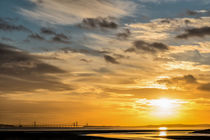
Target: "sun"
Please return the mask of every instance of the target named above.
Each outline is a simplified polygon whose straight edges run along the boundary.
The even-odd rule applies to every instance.
[[[174,107],[174,105],[175,101],[170,99],[163,98],[163,99],[152,100],[151,103],[151,105],[155,106],[161,109],[162,110],[167,110],[173,107]]]
[[[159,127],[158,129],[162,131],[165,130],[167,130],[167,127]]]
[[[155,119],[155,118],[159,120],[160,119],[173,119],[179,117],[180,117],[182,110],[188,102],[188,101],[180,99],[164,98],[160,98],[158,99],[139,99],[135,102],[141,107],[144,107],[146,111],[151,119]]]
[[[150,100],[150,105],[152,108],[153,115],[154,113],[156,116],[163,117],[167,117],[175,114],[176,110],[178,109],[179,105],[180,102],[178,100],[174,99],[160,98],[162,99],[158,99]]]

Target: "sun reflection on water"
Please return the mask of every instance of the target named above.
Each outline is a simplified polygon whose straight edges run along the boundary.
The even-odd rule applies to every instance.
[[[164,137],[162,136],[167,136],[167,129],[169,128],[165,127],[161,127],[157,128],[161,131],[159,131],[159,136]]]
[[[165,131],[160,131],[159,134],[159,136],[167,136],[167,132]]]

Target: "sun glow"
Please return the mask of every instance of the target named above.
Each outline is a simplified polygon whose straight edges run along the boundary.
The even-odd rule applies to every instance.
[[[165,130],[167,130],[167,127],[159,127],[158,129],[162,131]]]
[[[162,110],[167,110],[173,108],[176,103],[176,100],[167,99],[163,98],[165,99],[161,99],[153,100],[151,101],[150,105],[157,107]]]
[[[184,102],[176,99],[172,99],[162,98],[163,99],[150,100],[150,104],[149,105],[153,108],[152,111],[153,115],[161,117],[166,117],[170,116],[174,115],[173,116],[177,115],[177,111],[179,110],[181,104],[186,103]]]
[[[153,120],[155,119],[161,121],[166,119],[167,120],[173,120],[176,118],[180,118],[180,117],[183,113],[182,114],[182,110],[186,108],[186,104],[189,103],[188,101],[180,99],[163,98],[157,99],[149,99],[143,98],[145,99],[138,99],[136,102],[135,107],[138,108],[142,109],[143,108],[147,113],[148,117],[152,119]]]

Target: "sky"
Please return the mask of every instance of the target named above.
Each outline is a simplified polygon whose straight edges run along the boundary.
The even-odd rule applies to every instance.
[[[171,124],[210,124],[210,55],[210,0],[169,0],[44,0],[0,0],[0,106],[0,123],[17,124],[31,124],[35,121],[40,124],[70,124],[77,120],[81,124],[115,126],[129,126]]]

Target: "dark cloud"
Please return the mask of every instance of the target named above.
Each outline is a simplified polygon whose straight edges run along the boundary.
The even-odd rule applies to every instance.
[[[137,50],[141,50],[147,52],[154,53],[158,52],[167,51],[169,49],[168,46],[162,43],[157,42],[151,43],[146,42],[141,40],[138,40],[133,42],[134,48],[130,48],[124,51],[127,52],[136,52]]]
[[[66,44],[71,43],[69,41],[69,36],[68,38],[65,34],[61,33],[57,33],[51,29],[50,28],[46,28],[42,27],[40,30],[41,33],[43,34],[50,35],[54,35],[54,36],[51,40],[51,42],[62,43],[68,43]]]
[[[19,31],[32,32],[30,30],[25,27],[21,25],[13,25],[12,23],[8,23],[10,22],[6,20],[0,18],[0,30],[7,31]]]
[[[119,64],[119,62],[113,57],[108,55],[104,55],[104,57],[105,61],[113,64]]]
[[[194,16],[200,14],[198,12],[190,10],[187,10],[186,13],[187,15]]]
[[[134,48],[129,48],[124,51],[126,52],[136,52],[136,49]]]
[[[183,78],[183,80],[187,81],[185,82],[188,83],[197,83],[197,79],[192,75],[185,75]]]
[[[187,24],[187,25],[191,23],[191,21],[187,19],[185,20],[185,24]]]
[[[121,54],[112,53],[114,54],[112,55],[116,57],[115,58],[119,59],[124,58],[130,58]]]
[[[209,92],[210,90],[210,83],[202,83],[197,80],[197,78],[196,78],[192,75],[183,75],[185,76],[175,77],[162,79],[157,81],[157,83],[162,84],[164,84],[170,87],[170,86],[175,87],[173,86],[178,87],[183,87],[187,89],[190,88],[195,88],[202,91],[206,91]]]
[[[60,50],[64,52],[65,53],[80,53],[88,55],[99,56],[106,55],[104,54],[109,54],[110,52],[101,50],[97,50],[89,48],[85,46],[77,46],[77,48],[73,48],[69,47],[61,48]]]
[[[37,40],[45,40],[45,38],[38,34],[32,34],[28,36],[29,38]]]
[[[70,43],[69,40],[69,39],[66,35],[62,34],[56,34],[52,39],[53,42],[62,43],[66,43],[66,44]]]
[[[165,23],[169,24],[171,21],[172,20],[167,18],[162,20],[161,19],[161,23]]]
[[[34,56],[8,45],[2,44],[0,42],[0,91],[10,92],[21,91],[32,91],[38,89],[59,90],[70,89],[68,86],[58,81],[60,80],[54,76],[50,76],[49,74],[63,74],[66,72],[52,65],[50,65],[41,61],[38,57]]]
[[[206,10],[199,10],[201,11],[197,10],[198,11],[192,10],[187,10],[186,13],[188,16],[200,16],[207,13],[209,12]]]
[[[124,29],[124,31],[120,33],[117,34],[117,36],[120,40],[124,40],[128,38],[131,34],[130,30],[128,29]]]
[[[118,25],[114,20],[113,22],[113,18],[105,18],[100,17],[96,18],[87,18],[83,19],[82,23],[79,25],[80,27],[89,28],[94,28],[109,29],[115,29],[119,26]]]
[[[210,89],[210,83],[205,83],[207,84],[202,84],[197,88],[200,90],[204,91],[208,91],[209,93]]]
[[[40,30],[41,33],[49,35],[56,35],[56,31],[55,33],[52,29],[48,28],[42,27]]]
[[[34,33],[29,35],[28,38],[34,39],[37,40],[52,42],[57,43],[63,43],[67,44],[70,43],[69,39],[70,38],[65,35],[66,34],[61,33],[57,33],[48,28],[41,28],[40,31],[42,34],[50,35],[54,35],[53,36],[51,40],[47,40],[42,36],[40,34]]]
[[[86,59],[82,58],[84,59],[80,59],[80,61],[88,63],[91,61]]]
[[[196,78],[192,75],[185,75],[183,76],[177,77],[167,78],[159,80],[157,80],[157,83],[162,84],[164,84],[168,86],[169,87],[175,87],[173,86],[178,87],[187,88],[191,85],[196,85],[196,86],[200,83],[198,83]]]
[[[191,37],[203,37],[209,35],[210,35],[210,27],[209,27],[205,26],[207,27],[196,28],[188,29],[184,31],[186,32],[180,35],[176,36],[176,38],[181,39],[187,39]]]
[[[197,83],[197,79],[192,75],[184,75],[183,77],[179,77],[167,78],[156,81],[161,84],[173,85],[171,84],[175,85],[179,83],[180,81],[180,83],[183,82],[186,84],[193,84]]]

